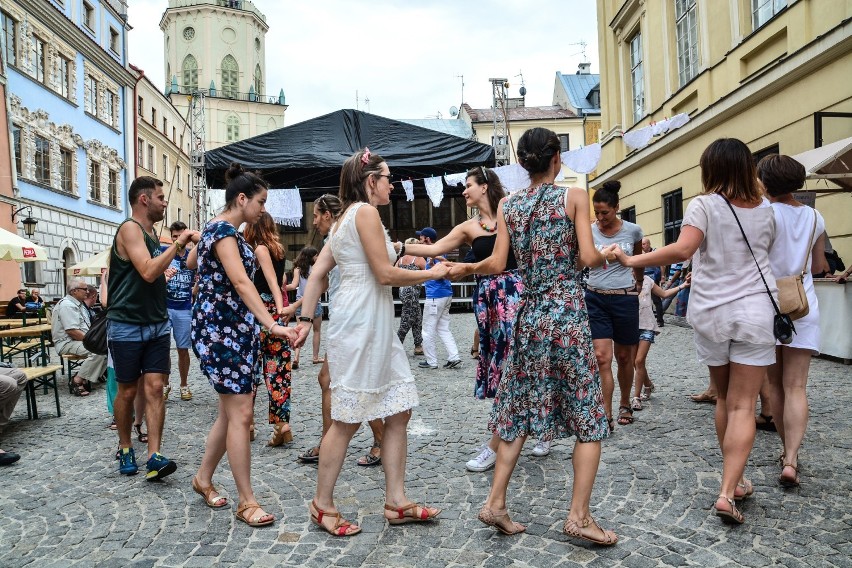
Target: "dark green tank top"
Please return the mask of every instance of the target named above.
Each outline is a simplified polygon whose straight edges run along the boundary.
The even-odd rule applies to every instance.
[[[116,251],[116,239],[114,239],[110,254],[110,264],[108,282],[108,320],[139,325],[160,323],[169,319],[166,304],[166,276],[161,275],[151,283],[146,282],[137,271],[130,260],[120,257]],[[132,219],[127,219],[119,227],[119,232],[124,223],[131,222],[137,225],[144,236],[145,244],[152,258],[161,255],[160,243],[146,232],[138,222]]]

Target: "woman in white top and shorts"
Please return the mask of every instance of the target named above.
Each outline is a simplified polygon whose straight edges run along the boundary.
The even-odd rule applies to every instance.
[[[743,142],[735,139],[718,139],[706,149],[700,159],[703,193],[692,200],[686,209],[679,238],[676,242],[650,253],[629,257],[617,247],[611,247],[604,252],[612,252],[622,264],[632,267],[657,266],[693,258],[693,277],[687,317],[694,330],[694,338],[699,361],[706,364],[719,390],[715,414],[716,430],[723,456],[722,484],[714,509],[724,523],[741,524],[745,520],[733,501],[752,495],[754,487],[742,476],[754,442],[756,427],[753,414],[758,394],[768,367],[775,362],[774,309],[734,216],[734,210],[746,234],[760,269],[773,293],[778,293],[769,261],[769,251],[775,239],[775,217],[771,206],[764,197],[750,150]]]
[[[808,406],[806,388],[811,357],[819,352],[820,333],[818,300],[814,289],[812,273],[821,273],[828,269],[824,244],[825,221],[819,212],[795,200],[792,193],[804,185],[806,174],[804,166],[789,156],[773,154],[765,157],[758,163],[758,174],[769,196],[774,211],[777,238],[770,252],[770,262],[773,274],[778,278],[801,273],[804,267],[803,281],[809,308],[808,314],[794,322],[795,332],[791,344],[776,346],[776,363],[769,368],[770,397],[774,420],[783,445],[779,483],[786,487],[799,486],[798,454],[808,421]]]

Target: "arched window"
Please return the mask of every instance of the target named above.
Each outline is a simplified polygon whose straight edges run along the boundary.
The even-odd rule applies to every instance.
[[[223,60],[221,66],[222,88],[222,95],[227,98],[237,98],[238,94],[238,79],[239,71],[237,62],[232,55],[227,55]]]
[[[226,140],[229,142],[238,141],[240,134],[240,120],[238,116],[234,114],[228,116],[226,123]]]
[[[182,93],[189,94],[198,90],[198,65],[196,59],[190,54],[184,58],[182,69],[182,85],[183,83]],[[172,81],[170,77],[168,81]]]
[[[260,66],[256,64],[256,68],[254,74],[254,86],[255,92],[259,101],[263,94],[262,81],[262,74]]]

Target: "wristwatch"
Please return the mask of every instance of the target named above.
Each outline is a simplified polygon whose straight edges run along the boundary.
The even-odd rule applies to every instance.
[[[312,317],[304,316],[300,316],[296,319],[301,322],[306,322],[311,323],[313,322],[313,318]]]

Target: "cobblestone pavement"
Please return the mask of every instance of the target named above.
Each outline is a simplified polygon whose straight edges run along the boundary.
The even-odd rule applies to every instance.
[[[852,436],[850,368],[830,361],[814,359],[810,379],[811,421],[801,458],[803,484],[799,490],[783,490],[776,482],[780,444],[775,433],[759,432],[747,471],[757,491],[742,507],[747,524],[732,528],[723,526],[710,510],[718,490],[721,467],[712,421],[713,405],[691,403],[685,396],[704,388],[707,372],[695,362],[690,329],[668,324],[651,350],[649,367],[658,389],[632,426],[619,427],[605,445],[592,501],[593,514],[603,526],[617,531],[622,540],[608,550],[577,544],[560,534],[572,483],[569,440],[557,441],[549,457],[531,458],[527,445],[512,479],[509,506],[517,520],[530,526],[524,535],[505,538],[475,518],[489,488],[491,473],[467,473],[462,466],[487,437],[485,427],[489,405],[472,398],[474,363],[467,355],[474,325],[471,314],[453,314],[451,324],[465,360],[457,370],[416,371],[421,403],[410,424],[407,486],[411,497],[445,509],[439,522],[431,525],[391,527],[382,520],[383,477],[381,468],[356,467],[355,460],[370,447],[369,429],[362,429],[354,439],[336,491],[337,503],[345,516],[363,525],[364,533],[349,539],[333,538],[310,524],[307,508],[315,487],[316,467],[297,463],[297,453],[315,442],[320,432],[318,366],[311,365],[308,350],[294,378],[293,413],[294,444],[281,448],[265,447],[264,396],[255,407],[261,434],[253,445],[253,479],[258,500],[280,519],[274,526],[254,530],[234,520],[233,506],[220,511],[207,508],[189,486],[215,409],[215,396],[193,362],[190,379],[194,400],[182,403],[173,392],[168,408],[164,453],[179,462],[179,470],[160,484],[146,483],[143,476],[120,477],[114,459],[116,435],[108,430],[103,387],[84,399],[61,393],[63,417],[51,418],[52,396],[38,395],[42,420],[26,421],[24,400],[19,403],[15,419],[0,439],[0,447],[23,454],[20,463],[0,469],[0,566],[282,566],[631,566],[852,566],[852,466],[849,459]],[[226,462],[214,478],[229,496],[237,496]]]

